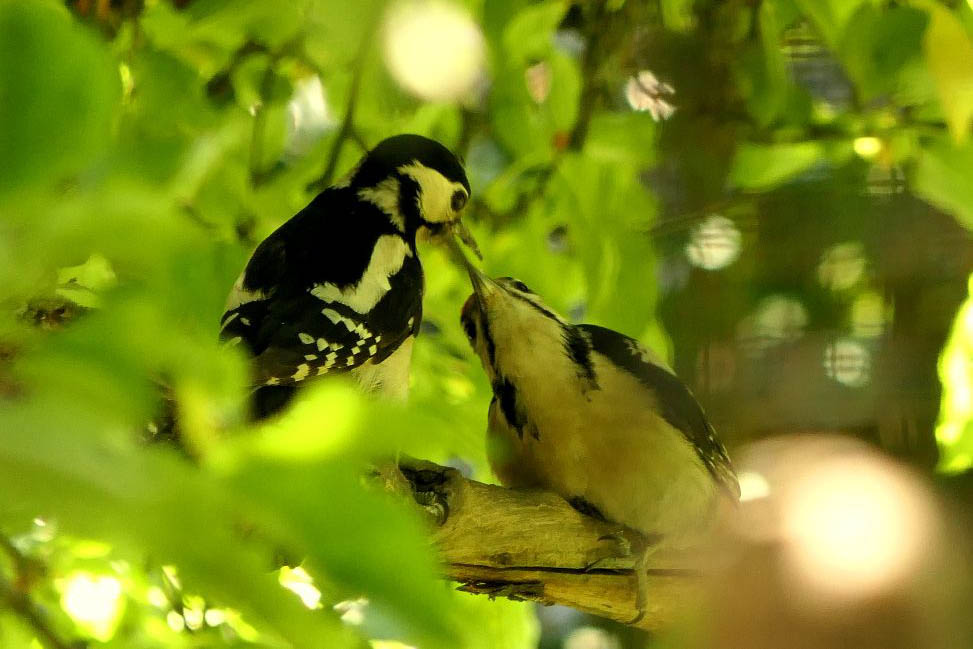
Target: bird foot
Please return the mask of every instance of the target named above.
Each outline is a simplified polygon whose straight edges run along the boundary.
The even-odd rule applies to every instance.
[[[413,499],[422,507],[438,526],[443,525],[450,515],[448,486],[457,470],[448,467],[444,467],[431,463],[411,460],[400,462],[398,469],[401,474],[408,483]]]

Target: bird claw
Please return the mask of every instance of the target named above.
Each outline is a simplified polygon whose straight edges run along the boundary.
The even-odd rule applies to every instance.
[[[450,473],[455,470],[431,464],[417,465],[402,463],[398,466],[401,474],[409,484],[413,499],[429,514],[438,527],[443,525],[449,517],[450,512],[448,500],[448,492],[445,488],[450,480]]]

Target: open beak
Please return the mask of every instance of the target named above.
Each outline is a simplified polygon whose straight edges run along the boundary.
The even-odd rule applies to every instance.
[[[483,257],[479,248],[472,234],[467,227],[461,220],[457,219],[450,226],[452,233],[456,235],[476,256],[480,260],[482,261]]]

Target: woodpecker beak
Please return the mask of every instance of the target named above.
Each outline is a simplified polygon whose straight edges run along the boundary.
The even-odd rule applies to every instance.
[[[472,234],[467,227],[461,220],[458,219],[452,222],[451,227],[452,234],[456,235],[476,256],[479,260],[483,261],[483,257],[479,248]]]
[[[463,250],[452,236],[448,240],[449,247],[455,258],[466,270],[470,278],[474,291],[478,298],[487,296],[495,292],[499,287],[495,282],[470,262]],[[457,231],[457,235],[462,239],[462,235]],[[471,247],[476,252],[475,243]],[[470,244],[464,240],[464,243]]]

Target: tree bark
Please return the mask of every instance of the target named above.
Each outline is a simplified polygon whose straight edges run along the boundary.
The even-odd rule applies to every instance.
[[[646,562],[645,583],[647,598],[641,614],[637,609],[638,584],[634,566],[647,540],[631,529],[582,514],[557,495],[549,492],[512,490],[467,479],[456,470],[420,460],[404,459],[398,465],[415,500],[422,506],[434,523],[433,539],[444,561],[446,577],[460,583],[464,591],[546,604],[560,604],[650,631],[665,626],[676,618],[682,605],[700,594],[701,575],[689,556],[653,551]],[[388,487],[407,486],[390,484],[398,481],[383,471]]]

